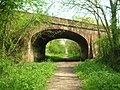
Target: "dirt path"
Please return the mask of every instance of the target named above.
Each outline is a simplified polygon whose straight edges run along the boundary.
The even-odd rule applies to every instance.
[[[53,77],[49,79],[51,80],[47,81],[47,90],[80,90],[81,83],[80,82],[74,71],[74,66],[80,62],[56,62],[57,66],[57,69]]]

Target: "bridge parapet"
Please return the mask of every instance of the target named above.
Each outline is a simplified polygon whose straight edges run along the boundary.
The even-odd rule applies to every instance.
[[[98,27],[101,32],[105,32],[104,28],[102,26],[98,26],[95,24],[91,24],[77,21],[73,20],[66,19],[54,17],[49,17],[50,20],[52,24],[57,25],[65,26],[70,27],[76,28],[83,29],[91,30],[98,31]]]

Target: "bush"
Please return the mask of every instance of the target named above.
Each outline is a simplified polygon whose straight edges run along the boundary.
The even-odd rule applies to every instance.
[[[44,90],[46,85],[46,81],[53,73],[56,67],[57,66],[51,63],[51,62],[35,63],[23,63],[15,64],[10,61],[2,60],[0,60],[0,89],[3,90]]]
[[[75,69],[79,77],[82,81],[83,83],[83,87],[81,87],[85,90],[120,90],[120,73],[118,73],[114,71],[109,67],[101,63],[93,61],[87,61],[83,63],[81,63],[75,67]]]

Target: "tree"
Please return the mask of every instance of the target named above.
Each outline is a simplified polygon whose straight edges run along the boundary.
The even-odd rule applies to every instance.
[[[111,51],[110,52],[106,51],[110,56],[112,64],[111,66],[114,67],[115,63],[115,59],[114,61],[115,55],[115,50],[118,49],[119,49],[120,45],[119,41],[118,37],[119,38],[118,20],[119,16],[117,18],[117,16],[120,11],[120,0],[104,0],[106,1],[100,0],[79,0],[81,1],[75,0],[70,0],[68,1],[64,1],[64,5],[71,6],[73,8],[78,8],[76,9],[81,11],[84,10],[88,12],[89,15],[91,13],[95,18],[98,25],[98,33],[100,37],[99,25],[99,21],[101,23],[104,28],[105,32],[106,31],[108,43],[107,43],[110,47]],[[78,10],[77,12],[79,12]]]
[[[22,43],[22,39],[26,34],[26,32],[28,28],[33,26],[34,25],[34,21],[37,21],[42,22],[43,18],[41,14],[43,13],[43,7],[45,4],[45,2],[41,0],[35,0],[37,1],[31,0],[0,0],[0,57],[5,58],[11,56],[16,56],[16,53],[19,52],[20,52],[20,48],[23,42]],[[31,14],[31,16],[30,17],[30,12],[33,13],[37,13],[35,14]]]
[[[66,40],[65,45],[66,48],[68,53],[68,57],[70,55],[78,57],[80,57],[81,52],[80,54],[80,52],[81,50],[79,45],[74,41],[70,40]]]
[[[65,52],[65,48],[63,44],[62,45],[60,41],[62,40],[60,39],[56,39],[52,41],[51,41],[47,44],[46,49],[47,53],[46,51],[47,54],[52,54],[56,55],[59,54],[63,54],[63,56]]]

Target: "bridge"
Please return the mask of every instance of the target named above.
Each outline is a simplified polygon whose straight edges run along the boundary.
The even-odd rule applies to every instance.
[[[75,21],[73,20],[69,20],[61,18],[53,17],[47,17],[49,16],[45,17],[51,22],[47,22],[40,24],[36,22],[36,26],[33,28],[28,30],[27,33],[28,33],[24,39],[24,44],[22,50],[24,60],[28,61],[29,62],[36,61],[40,61],[45,59],[45,48],[48,42],[55,39],[64,38],[72,40],[78,43],[81,48],[81,59],[84,60],[88,58],[91,58],[95,56],[97,52],[98,48],[98,46],[91,43],[97,40],[99,38],[98,33],[98,26],[94,24],[90,24],[82,22]],[[99,26],[100,32],[102,36],[103,34],[104,36],[105,32],[103,28],[104,27]]]

